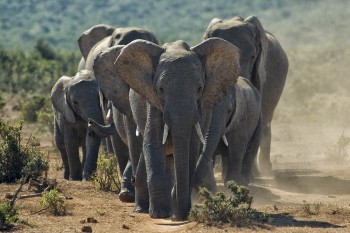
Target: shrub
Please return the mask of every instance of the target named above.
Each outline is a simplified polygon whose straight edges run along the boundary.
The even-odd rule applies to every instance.
[[[31,122],[35,122],[39,119],[38,118],[37,112],[43,108],[45,106],[46,98],[42,96],[33,96],[32,98],[21,103],[21,114],[24,121]]]
[[[121,188],[121,184],[118,169],[117,161],[115,156],[113,155],[108,156],[108,157],[104,155],[106,153],[102,152],[99,155],[97,163],[97,169],[95,173],[93,175],[93,182],[98,189],[105,191],[111,191],[119,193]]]
[[[305,213],[309,215],[318,215],[320,211],[322,204],[323,203],[315,203],[312,205],[308,203],[304,202],[306,203],[304,203],[302,208]]]
[[[203,203],[203,206],[195,205],[191,210],[189,214],[189,220],[210,225],[215,225],[225,223],[230,223],[233,225],[243,225],[247,223],[251,220],[265,220],[267,219],[266,215],[262,215],[251,210],[251,204],[253,199],[251,195],[249,195],[249,189],[243,186],[238,186],[231,180],[228,184],[228,188],[232,194],[228,199],[221,191],[215,194],[216,195],[210,193],[206,188],[201,188],[199,192],[200,198]]]
[[[44,172],[48,171],[49,167],[48,161],[45,160],[42,153],[36,148],[34,146],[32,142],[33,138],[29,138],[25,144],[26,145],[22,145],[22,134],[21,136],[22,122],[18,125],[11,125],[7,123],[0,120],[0,183],[5,182],[13,182],[21,178],[26,176],[36,178]]]
[[[350,142],[350,138],[345,136],[344,135],[344,131],[342,135],[341,135],[336,143],[327,148],[326,152],[325,152],[327,159],[339,161],[344,161],[347,157],[348,156],[347,151],[347,146],[348,146]]]
[[[66,208],[65,201],[64,197],[59,196],[59,192],[55,189],[52,189],[51,191],[45,192],[39,202],[40,205],[45,209],[49,209],[53,215],[65,215],[66,213]]]
[[[3,107],[6,105],[5,101],[1,95],[0,96],[0,110],[4,108]]]
[[[10,202],[1,201],[0,204],[0,231],[3,230],[5,230],[11,227],[13,223],[17,222],[18,220],[18,206],[12,205],[11,206]]]

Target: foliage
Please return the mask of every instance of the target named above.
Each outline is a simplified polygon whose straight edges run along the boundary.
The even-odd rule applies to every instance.
[[[35,147],[33,142],[33,138],[31,137],[26,141],[25,145],[21,144],[23,143],[21,132],[22,126],[22,122],[18,125],[12,125],[6,122],[0,121],[0,183],[5,182],[12,182],[17,180],[25,176],[36,178],[44,172],[48,171],[49,166],[48,161],[44,159],[43,154]]]
[[[107,156],[106,157],[104,152],[100,152],[99,155],[97,163],[97,169],[95,173],[93,175],[93,182],[98,189],[105,191],[110,191],[119,193],[121,188],[121,183],[119,175],[117,162],[116,157],[117,156],[111,155]]]
[[[1,94],[0,95],[0,110],[3,109],[3,108],[6,104],[4,99],[3,98]]]
[[[197,205],[192,208],[189,215],[189,219],[200,223],[204,223],[208,225],[215,225],[223,223],[230,223],[233,225],[244,225],[248,223],[253,219],[266,219],[266,214],[264,218],[257,216],[260,215],[251,210],[251,205],[253,198],[249,193],[249,189],[243,186],[237,186],[233,181],[229,181],[227,186],[231,193],[231,196],[227,198],[221,191],[215,194],[211,194],[206,188],[201,188],[199,192],[200,198],[204,205],[201,207]]]
[[[0,201],[0,231],[3,230],[10,228],[12,224],[18,221],[18,211],[19,207],[14,205],[11,205],[10,202],[6,201]]]
[[[345,136],[344,135],[344,131],[343,133],[339,138],[336,144],[332,145],[329,147],[327,149],[325,153],[328,160],[329,159],[335,161],[343,161],[348,157],[347,150],[347,146],[348,146],[350,142],[350,138]]]
[[[37,42],[34,48],[41,56],[43,58],[47,60],[51,60],[55,59],[56,55],[54,50],[50,46],[43,38],[40,38]]]
[[[51,190],[46,192],[45,191],[42,197],[39,201],[39,204],[45,209],[49,209],[53,215],[65,215],[66,213],[66,208],[65,201],[64,197],[59,196],[59,193],[56,188]]]
[[[302,208],[305,213],[309,215],[318,215],[320,211],[322,204],[323,203],[315,203],[312,205],[308,203],[304,202]]]
[[[44,96],[40,96],[36,95],[31,98],[24,101],[22,101],[20,108],[22,117],[24,121],[31,122],[35,122],[38,120],[38,116],[37,112],[43,108],[45,104],[46,99]]]
[[[350,9],[350,2],[346,0],[338,0],[336,5],[333,1],[325,0],[294,1],[284,0],[253,0],[247,1],[243,0],[229,1],[191,0],[164,1],[154,0],[143,1],[135,0],[121,0],[89,1],[79,0],[71,1],[65,0],[48,2],[39,0],[24,1],[18,0],[2,0],[0,4],[0,33],[3,39],[2,46],[10,48],[32,49],[38,39],[43,38],[52,46],[57,49],[78,50],[77,39],[82,32],[95,24],[104,23],[117,27],[136,26],[150,28],[163,43],[180,39],[187,41],[192,45],[199,43],[204,31],[212,18],[227,18],[238,15],[245,17],[252,15],[257,15],[268,30],[274,33],[289,47],[300,45],[312,46],[316,45],[321,46],[333,43],[337,44],[348,43],[347,36],[350,32],[347,23],[343,19],[348,17]],[[342,28],[343,33],[339,32],[338,28]],[[22,17],[13,17],[18,14]]]
[[[66,52],[61,52],[55,51],[55,57],[48,59],[47,55],[43,56],[37,51],[26,52],[15,50],[5,50],[0,48],[0,91],[10,92],[15,93],[22,92],[26,95],[31,92],[48,94],[52,87],[61,75],[69,75],[73,76],[76,72],[80,56],[78,53]]]

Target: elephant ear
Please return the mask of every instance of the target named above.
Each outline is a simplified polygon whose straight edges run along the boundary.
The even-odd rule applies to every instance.
[[[210,32],[210,31],[209,29],[215,24],[219,22],[222,22],[222,19],[218,18],[213,18],[209,24],[203,36],[203,40],[205,40],[209,38],[208,32]]]
[[[131,118],[131,110],[129,100],[129,87],[116,73],[115,67],[114,63],[119,54],[121,50],[124,46],[120,45],[105,49],[101,52],[94,61],[93,69],[94,71],[95,77],[103,94],[105,95],[108,100],[112,101],[114,107],[123,114]]]
[[[250,80],[255,87],[261,92],[266,79],[266,72],[265,68],[267,52],[268,48],[268,41],[265,30],[264,29],[261,23],[257,17],[255,16],[249,16],[249,17],[244,20],[244,21],[252,24],[255,26],[257,35],[256,38],[258,41],[255,42],[260,46],[260,51],[257,57],[253,68],[251,80]]]
[[[156,107],[160,110],[162,110],[161,102],[157,94],[154,82],[153,81],[156,65],[158,63],[160,55],[164,52],[164,48],[161,47],[151,42],[144,40],[138,39],[125,46],[122,50],[115,63],[115,66],[117,74],[120,77],[136,92],[142,96],[152,105]]]
[[[103,24],[99,24],[99,25],[94,26],[85,31],[78,39],[78,42],[80,50],[85,60],[86,60],[89,53],[93,46],[101,40],[106,37],[111,35],[115,29],[115,28],[112,27],[108,25]]]
[[[51,100],[54,108],[60,113],[61,113],[68,122],[73,123],[75,122],[74,112],[73,111],[69,105],[66,99],[66,89],[68,82],[72,80],[71,78],[66,76],[62,76],[56,83],[52,89],[51,92]]]
[[[224,95],[226,95],[227,91],[235,84],[239,76],[240,71],[239,60],[239,49],[235,46],[225,40],[218,38],[211,38],[204,41],[191,49],[200,57],[204,66],[205,74],[205,84],[201,100],[201,106],[204,108],[211,108],[215,103],[219,102]]]

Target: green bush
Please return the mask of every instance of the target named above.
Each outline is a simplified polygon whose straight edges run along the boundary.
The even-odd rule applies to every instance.
[[[95,173],[93,175],[93,182],[98,189],[105,191],[110,191],[119,193],[121,188],[121,183],[118,170],[118,166],[116,158],[113,154],[107,157],[104,152],[100,152],[99,155],[97,163],[97,169]]]
[[[64,197],[59,196],[59,192],[55,189],[53,189],[49,191],[44,193],[42,197],[39,201],[39,204],[45,209],[49,209],[53,215],[65,215],[66,213],[66,208],[65,201]]]
[[[34,96],[28,100],[26,100],[21,103],[21,114],[24,121],[29,122],[35,122],[38,120],[38,116],[37,112],[42,109],[45,105],[47,101],[45,97],[43,96]]]
[[[6,104],[4,99],[3,98],[1,94],[0,97],[0,110],[3,109],[3,108],[5,105]]]
[[[243,186],[238,186],[231,180],[228,184],[228,188],[232,194],[228,199],[221,191],[215,194],[211,194],[206,188],[201,188],[199,192],[200,199],[203,203],[203,206],[196,205],[192,208],[189,214],[189,220],[210,225],[218,225],[224,223],[230,223],[233,225],[244,225],[250,222],[250,220],[266,219],[266,215],[262,217],[262,215],[251,210],[251,206],[253,198],[249,193],[249,189]]]
[[[0,121],[0,183],[5,182],[13,182],[21,178],[26,176],[36,178],[44,172],[48,171],[49,167],[48,161],[44,159],[43,155],[38,149],[34,147],[33,138],[29,138],[26,143],[22,146],[22,134],[21,136],[22,122],[18,125],[12,125],[6,122]]]
[[[18,206],[12,205],[11,206],[10,202],[1,201],[0,204],[0,231],[9,229],[12,225],[14,223],[18,221]]]

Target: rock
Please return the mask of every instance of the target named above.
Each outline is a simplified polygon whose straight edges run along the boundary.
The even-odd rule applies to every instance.
[[[81,230],[83,232],[87,232],[91,233],[92,232],[92,228],[89,226],[83,226]]]

